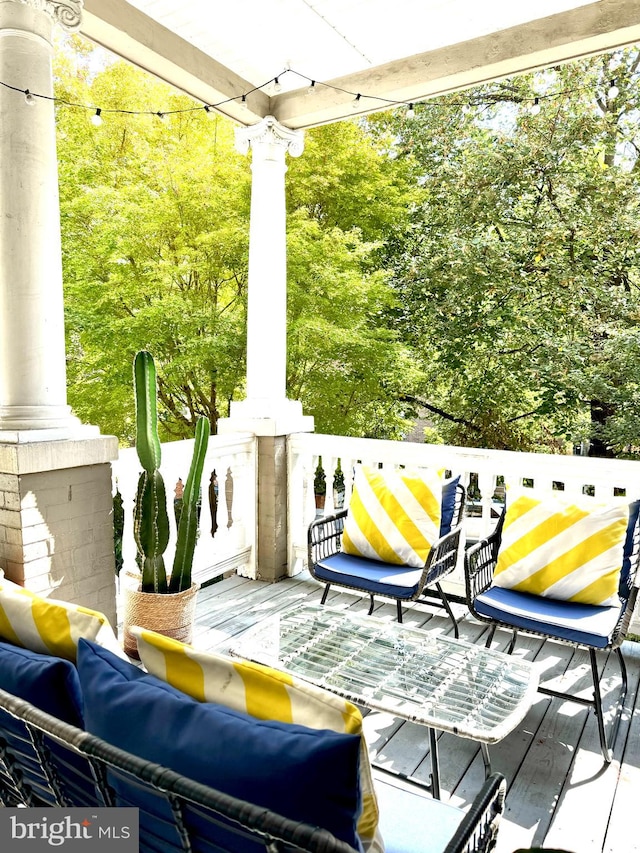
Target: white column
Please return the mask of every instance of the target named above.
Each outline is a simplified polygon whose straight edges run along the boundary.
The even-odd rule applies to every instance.
[[[255,126],[236,129],[236,148],[244,153],[252,152],[252,182],[248,290],[247,346],[247,400],[232,403],[230,418],[219,425],[223,431],[246,429],[260,435],[281,435],[289,432],[313,429],[313,419],[302,415],[301,402],[286,399],[286,347],[287,325],[285,177],[286,170],[285,153],[298,156],[303,152],[303,134],[280,125],[273,116],[268,116]]]
[[[82,0],[0,0],[0,81],[6,85],[0,87],[0,442],[18,442],[66,438],[91,428],[82,428],[67,404],[60,225],[52,70],[52,33],[54,22],[72,31],[80,26]],[[25,90],[44,97],[25,98]]]

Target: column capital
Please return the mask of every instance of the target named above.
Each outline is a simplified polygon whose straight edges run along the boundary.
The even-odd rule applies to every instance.
[[[240,127],[236,129],[235,146],[240,153],[246,154],[250,148],[265,145],[274,153],[278,151],[283,155],[288,152],[292,156],[297,157],[303,153],[304,145],[304,135],[303,131],[294,130],[281,124],[272,116],[267,116],[258,123],[247,127]]]
[[[83,0],[13,0],[13,2],[17,2],[35,9],[39,11],[46,11],[60,26],[69,31],[74,31],[79,29],[81,24],[83,4]]]

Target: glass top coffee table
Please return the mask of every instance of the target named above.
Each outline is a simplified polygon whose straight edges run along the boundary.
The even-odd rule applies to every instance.
[[[359,705],[429,727],[432,770],[430,787],[433,796],[440,797],[438,756],[436,731],[444,731],[480,742],[486,770],[490,771],[488,745],[501,740],[523,719],[536,695],[538,680],[536,669],[527,661],[463,641],[344,609],[305,605],[294,611],[268,617],[243,634],[230,649],[232,654],[285,671],[342,696]]]

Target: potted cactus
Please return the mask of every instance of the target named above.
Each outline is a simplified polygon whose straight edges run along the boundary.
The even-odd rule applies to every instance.
[[[177,541],[172,569],[168,576],[164,561],[164,553],[169,543],[169,520],[164,481],[160,471],[161,449],[157,428],[157,382],[155,365],[152,355],[146,351],[139,351],[134,358],[134,382],[136,409],[136,447],[142,470],[139,480],[134,513],[134,533],[140,570],[139,580],[135,586],[124,586],[124,650],[130,656],[137,657],[136,642],[129,629],[134,624],[188,642],[191,638],[195,603],[198,586],[192,582],[192,564],[197,536],[200,487],[210,428],[208,419],[202,415],[196,423],[193,457],[182,497],[182,508],[177,529]]]

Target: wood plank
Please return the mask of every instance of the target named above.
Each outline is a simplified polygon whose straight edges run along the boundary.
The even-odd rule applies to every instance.
[[[553,698],[549,703],[516,776],[509,787],[507,795],[507,808],[496,853],[508,853],[517,848],[543,844],[566,776],[568,772],[587,717],[587,709],[574,703]],[[562,689],[578,691],[587,688],[591,673],[586,673],[583,664],[588,655],[585,650],[577,650],[572,655],[572,648],[547,642],[542,653],[546,655],[547,646],[551,646],[552,658],[558,658],[559,651],[566,650],[566,658],[555,663],[554,669],[565,664],[566,668],[562,680]]]
[[[601,850],[605,853],[638,853],[640,849],[640,835],[634,831],[630,831],[630,823],[638,806],[638,793],[640,789],[640,689],[638,685],[640,678],[640,644],[625,642],[622,647],[628,670],[630,699],[625,705],[629,718],[619,736],[622,740],[618,779],[613,794],[611,807],[606,835]],[[609,802],[602,802],[593,806],[594,811],[602,812]],[[560,813],[564,816],[564,807]]]

